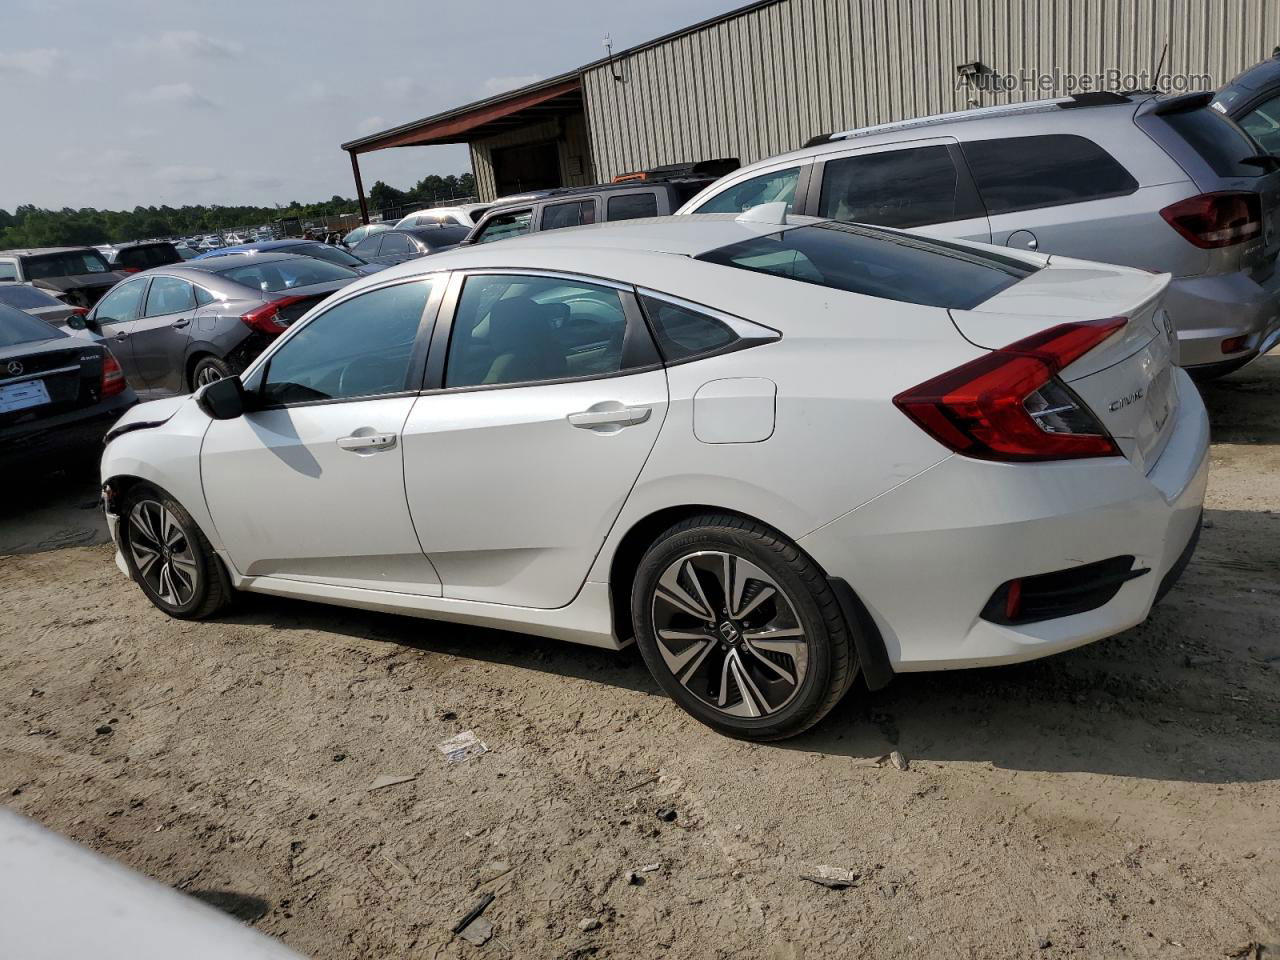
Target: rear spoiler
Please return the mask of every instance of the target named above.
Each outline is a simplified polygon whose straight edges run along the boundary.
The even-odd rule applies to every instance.
[[[1206,106],[1212,101],[1214,94],[1210,92],[1197,92],[1176,96],[1166,100],[1158,101],[1150,113],[1160,116],[1191,111]]]

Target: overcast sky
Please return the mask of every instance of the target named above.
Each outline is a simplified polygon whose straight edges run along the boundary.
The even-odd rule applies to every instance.
[[[46,207],[131,209],[135,205],[312,201],[355,194],[348,160],[339,143],[572,69],[603,55],[602,38],[610,33],[618,50],[742,5],[746,0],[666,0],[583,2],[579,0],[216,0],[0,0],[0,86],[6,92],[0,118],[0,208],[11,210],[24,202]],[[387,150],[361,156],[365,189],[379,178],[403,190],[428,173],[461,173],[470,169],[464,144]]]

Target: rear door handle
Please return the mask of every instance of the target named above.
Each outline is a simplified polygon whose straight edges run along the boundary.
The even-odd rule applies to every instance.
[[[585,428],[614,425],[624,426],[642,423],[648,420],[652,412],[651,407],[637,406],[598,410],[590,410],[569,414],[567,418],[570,424],[576,427]]]
[[[395,448],[397,441],[397,435],[390,433],[382,433],[359,436],[355,435],[338,438],[336,442],[340,449],[351,451],[377,451]]]

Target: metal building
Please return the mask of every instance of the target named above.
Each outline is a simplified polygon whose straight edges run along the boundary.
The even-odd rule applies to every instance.
[[[744,164],[796,148],[817,133],[996,103],[1069,94],[1086,90],[1150,87],[1154,82],[1171,91],[1211,89],[1269,55],[1280,41],[1280,3],[1275,0],[763,0],[529,86],[342,144],[349,151],[363,207],[357,155],[389,147],[467,142],[481,200],[542,187],[585,185],[665,164],[733,157]]]

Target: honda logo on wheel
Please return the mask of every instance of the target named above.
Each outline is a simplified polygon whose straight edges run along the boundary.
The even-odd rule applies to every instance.
[[[16,360],[8,362],[7,366],[7,372],[12,376],[17,376],[22,374],[25,368],[21,362]]]

